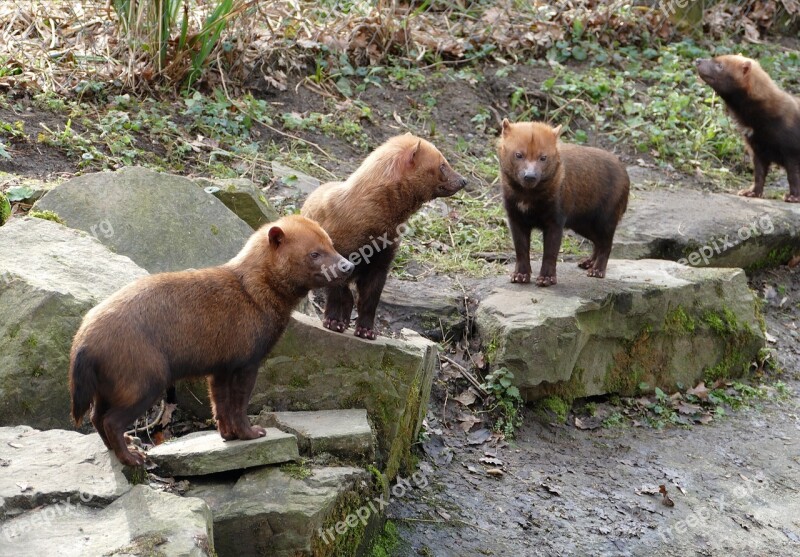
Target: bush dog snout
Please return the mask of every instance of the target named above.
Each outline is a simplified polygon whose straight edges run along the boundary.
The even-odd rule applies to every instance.
[[[218,429],[223,439],[253,439],[266,434],[263,428],[251,425],[246,412],[260,364],[287,326],[293,308],[308,291],[332,283],[323,271],[331,266],[339,269],[337,283],[347,279],[355,266],[335,251],[330,238],[317,223],[300,216],[287,216],[256,231],[236,257],[219,267],[157,274],[137,280],[117,292],[88,312],[75,336],[71,351],[69,372],[73,419],[78,425],[92,404],[91,420],[107,447],[126,465],[142,465],[143,457],[128,450],[123,432],[179,379],[207,375],[210,396]]]
[[[528,283],[531,278],[530,253],[530,236],[533,228],[542,230],[544,247],[541,270],[536,280],[538,286],[556,285],[556,262],[565,227],[573,230],[593,242],[592,256],[578,264],[588,271],[588,276],[604,278],[616,227],[627,207],[629,188],[629,178],[625,168],[616,156],[603,150],[560,143],[561,126],[553,128],[546,124],[537,122],[511,123],[504,118],[497,148],[500,163],[503,197],[516,254],[516,265],[511,282]]]
[[[743,129],[743,134],[754,165],[754,183],[752,187],[738,192],[743,197],[762,197],[767,175],[771,165],[776,164],[786,169],[790,191],[784,195],[785,202],[800,203],[800,100],[780,89],[755,60],[735,55],[725,55],[710,59],[699,59],[695,62],[699,75],[724,101],[729,111]]]
[[[352,277],[358,293],[355,335],[370,340],[375,339],[377,335],[374,329],[375,313],[394,256],[405,228],[403,223],[426,202],[435,198],[451,196],[466,186],[467,180],[453,170],[444,157],[434,145],[409,133],[391,138],[371,153],[346,181],[323,184],[308,197],[301,210],[302,214],[317,221],[329,233],[338,252],[356,265]],[[327,293],[323,325],[331,330],[342,332],[349,327],[354,298],[348,284],[331,284],[327,286]]]

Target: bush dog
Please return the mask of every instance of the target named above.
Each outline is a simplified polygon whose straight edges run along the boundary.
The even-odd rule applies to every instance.
[[[78,426],[92,403],[91,421],[103,440],[124,465],[141,466],[143,457],[128,450],[123,431],[179,379],[206,375],[217,428],[224,439],[252,439],[265,435],[265,429],[250,424],[246,411],[261,362],[285,329],[295,304],[312,289],[330,283],[323,274],[325,266],[337,266],[344,281],[354,267],[336,252],[330,238],[319,225],[301,216],[288,216],[258,229],[237,256],[219,267],[151,275],[127,285],[87,313],[72,343],[69,372],[73,419]]]
[[[308,197],[301,210],[301,214],[318,222],[328,232],[337,251],[356,265],[353,275],[358,295],[355,335],[372,341],[377,335],[374,329],[375,313],[395,253],[407,219],[426,202],[435,198],[453,195],[466,185],[466,179],[454,171],[437,148],[427,141],[409,133],[391,138],[371,153],[345,182],[334,182],[323,184]],[[329,284],[327,288],[323,325],[331,330],[342,332],[349,327],[354,298],[348,285]],[[329,269],[331,277],[335,277],[337,269]]]
[[[754,183],[752,187],[738,192],[742,197],[762,197],[766,179],[770,166],[774,163],[786,169],[790,191],[784,195],[785,202],[800,203],[800,100],[781,90],[755,60],[735,55],[726,55],[710,59],[697,59],[696,65],[699,75],[724,101],[729,111],[743,129],[743,134],[754,165]]]
[[[613,154],[599,149],[559,143],[561,126],[553,128],[546,124],[537,122],[511,123],[504,118],[497,148],[500,165],[503,197],[516,254],[516,266],[510,282],[529,283],[531,278],[530,253],[530,238],[533,227],[543,231],[543,256],[541,268],[536,284],[544,287],[556,284],[556,262],[565,226],[593,242],[592,256],[579,263],[580,267],[588,270],[588,276],[604,278],[616,227],[627,207],[629,188],[629,178],[625,168]]]

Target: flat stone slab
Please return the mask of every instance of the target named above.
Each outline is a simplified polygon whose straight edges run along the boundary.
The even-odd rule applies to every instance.
[[[371,459],[373,454],[373,433],[369,423],[365,409],[347,409],[343,410],[327,410],[302,412],[261,412],[254,423],[267,427],[276,427],[297,436],[301,454],[312,456],[325,452],[347,459]]]
[[[332,554],[324,552],[327,545],[319,535],[319,530],[336,510],[338,502],[347,494],[356,501],[355,507],[368,504],[370,500],[366,495],[359,497],[359,492],[365,493],[370,477],[369,473],[359,468],[345,467],[312,468],[291,472],[281,468],[271,467],[245,473],[234,484],[218,482],[193,483],[186,495],[204,499],[211,509],[214,519],[215,547],[220,557],[289,557]]]
[[[698,380],[743,375],[764,345],[764,337],[755,301],[741,269],[693,268],[662,260],[610,260],[606,279],[589,278],[576,265],[563,263],[558,266],[558,285],[547,288],[507,283],[507,278],[489,280],[492,290],[480,303],[475,319],[492,364],[513,371],[516,383],[527,398],[556,395],[572,398],[613,393],[634,395],[643,383],[651,389],[694,386]]]
[[[101,506],[109,503],[129,491],[131,487],[123,473],[123,468],[112,452],[108,451],[97,434],[85,435],[74,431],[54,430],[41,431],[25,426],[0,427],[0,519],[18,514],[23,511],[47,504],[68,501],[74,504]]]
[[[418,331],[426,337],[437,342],[447,339],[461,338],[466,326],[466,318],[463,312],[465,302],[463,292],[452,285],[446,278],[436,276],[426,280],[416,281],[403,281],[392,277],[388,278],[380,300],[378,315],[382,324],[387,324],[393,331],[402,328],[410,328]]]
[[[0,257],[0,426],[24,424],[43,429],[56,427],[71,428],[68,381],[69,353],[73,337],[87,311],[121,287],[148,274],[127,257],[116,254],[87,234],[47,220],[27,217],[14,219],[0,228],[0,246],[7,247]]]
[[[637,191],[633,194],[627,211],[618,227],[611,257],[626,259],[658,258],[677,261],[697,267],[723,267],[760,268],[785,264],[793,255],[800,252],[800,205],[775,200],[753,199],[727,194],[706,193],[688,189],[677,191]]]
[[[182,497],[157,491],[140,484],[105,508],[92,508],[74,503],[51,505],[26,513],[0,525],[0,555],[23,557],[153,556],[188,557],[210,557],[216,555],[214,551],[211,513],[206,503],[199,499]]]
[[[409,450],[416,437],[426,412],[432,383],[438,364],[436,345],[413,331],[405,329],[401,331],[403,338],[380,337],[373,342],[354,337],[352,328],[344,333],[336,333],[322,327],[319,319],[295,312],[285,332],[262,364],[248,409],[250,415],[258,414],[265,408],[271,411],[299,411],[365,408],[376,431],[376,458],[383,472],[391,479],[409,456]],[[209,416],[210,407],[205,382],[183,380],[176,385],[179,406],[200,417]]]
[[[140,266],[152,273],[214,266],[224,263],[237,254],[252,233],[252,228],[232,212],[218,199],[205,191],[188,178],[162,173],[139,167],[128,167],[117,171],[86,174],[72,179],[56,187],[35,204],[36,209],[54,211],[64,220],[67,226],[88,232],[115,252],[129,257]]]
[[[226,441],[215,431],[195,432],[157,446],[149,450],[147,454],[166,473],[178,476],[187,476],[202,475],[292,461],[299,459],[298,445],[295,436],[270,427],[265,436],[257,439]]]

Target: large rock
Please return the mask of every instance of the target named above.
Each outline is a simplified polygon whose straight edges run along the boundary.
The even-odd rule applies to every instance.
[[[217,198],[227,207],[254,229],[257,229],[264,224],[272,222],[279,218],[279,214],[272,206],[261,191],[249,180],[244,178],[222,179],[213,180],[205,178],[197,178],[195,182]]]
[[[6,247],[0,260],[0,425],[25,424],[40,428],[71,427],[69,412],[68,365],[71,342],[84,314],[97,303],[126,284],[148,274],[126,257],[114,254],[87,234],[52,222],[35,218],[20,218],[0,227],[0,245]]]
[[[437,342],[461,338],[467,326],[465,299],[464,292],[455,287],[450,280],[444,277],[436,276],[422,281],[404,281],[389,277],[381,297],[378,314],[379,322],[394,331],[403,328],[410,328]]]
[[[156,491],[141,485],[134,488],[104,509],[87,507],[73,502],[46,506],[26,513],[0,525],[0,555],[24,557],[154,556],[187,557],[214,557],[212,515],[206,503],[196,498],[186,498]]]
[[[492,362],[513,372],[518,385],[528,398],[554,394],[569,399],[608,393],[635,394],[641,383],[666,388],[693,386],[698,380],[742,375],[764,345],[764,337],[755,299],[748,288],[744,273],[741,269],[691,268],[668,261],[646,260],[610,260],[605,280],[589,278],[574,265],[560,264],[558,285],[548,288],[510,284],[495,278],[495,289],[480,304],[477,314],[477,324]]]
[[[268,428],[264,437],[251,440],[224,441],[217,431],[204,431],[192,433],[157,446],[148,451],[148,455],[166,473],[179,476],[203,475],[297,460],[299,456],[296,437],[273,428]]]
[[[370,502],[368,495],[369,473],[357,468],[341,467],[284,469],[271,467],[243,474],[234,484],[215,481],[193,484],[187,495],[205,500],[211,508],[214,519],[215,548],[220,557],[259,557],[265,555],[272,557],[289,557],[319,555],[356,555],[357,546],[337,553],[334,549],[349,537],[357,539],[365,524],[357,522],[343,534],[334,533],[326,537],[319,534],[343,519],[352,511]]]
[[[753,199],[724,194],[705,193],[692,190],[668,191],[636,191],[617,230],[612,256],[616,258],[629,259],[657,258],[674,260],[697,267],[736,267],[751,269],[775,266],[786,263],[793,255],[800,252],[800,205],[771,200]]]
[[[252,233],[252,229],[221,202],[189,179],[132,166],[113,172],[87,174],[68,181],[49,192],[35,205],[37,209],[54,211],[64,220],[67,226],[88,232],[117,253],[125,255],[150,272],[170,271],[219,265],[235,256]]]
[[[425,413],[437,362],[437,352],[434,344],[410,330],[404,330],[405,340],[381,337],[375,341],[365,341],[354,336],[351,329],[345,334],[332,332],[322,327],[318,319],[295,312],[288,328],[262,365],[248,411],[257,415],[264,407],[278,411],[365,408],[376,429],[378,459],[391,479],[408,460],[411,443],[415,440]],[[180,407],[191,410],[200,417],[208,417],[210,409],[205,383],[184,381],[177,386]]]
[[[106,449],[98,434],[85,435],[73,431],[55,430],[39,431],[26,426],[0,427],[0,522],[5,517],[18,514],[23,510],[32,509],[41,505],[62,502],[95,506],[106,505],[131,489],[123,473],[123,468],[112,452]]]

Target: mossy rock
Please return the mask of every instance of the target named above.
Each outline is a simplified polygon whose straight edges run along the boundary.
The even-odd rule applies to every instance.
[[[610,260],[606,280],[590,279],[576,267],[560,265],[558,285],[545,289],[522,285],[498,284],[481,303],[477,313],[477,325],[483,339],[492,339],[493,365],[506,367],[513,372],[516,384],[527,400],[556,396],[567,404],[580,397],[608,394],[635,395],[641,382],[667,390],[692,385],[708,377],[738,377],[746,373],[765,341],[760,317],[744,272],[738,269],[695,269],[667,261],[647,260],[634,261]]]

